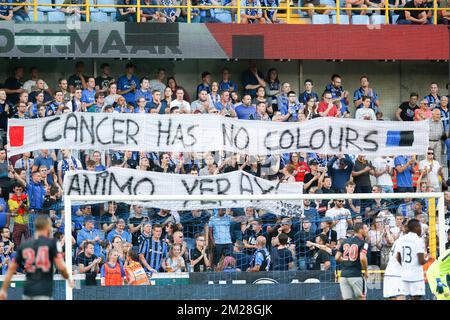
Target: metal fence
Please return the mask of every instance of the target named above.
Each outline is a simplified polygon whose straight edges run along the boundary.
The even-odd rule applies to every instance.
[[[192,10],[207,10],[211,9],[236,10],[236,22],[241,24],[241,10],[249,9],[274,10],[280,10],[285,11],[285,22],[289,24],[293,22],[293,17],[294,12],[312,10],[334,10],[336,13],[335,23],[340,25],[343,12],[364,11],[378,11],[380,15],[384,15],[385,19],[385,24],[390,24],[390,15],[395,11],[425,11],[432,11],[432,16],[433,24],[438,24],[438,15],[450,10],[450,8],[444,7],[439,7],[438,0],[433,0],[433,7],[411,8],[406,8],[394,7],[389,4],[389,0],[384,0],[384,7],[376,8],[369,7],[367,8],[353,8],[341,7],[340,1],[336,1],[336,7],[326,6],[310,6],[291,6],[289,0],[278,6],[245,6],[238,0],[236,5],[192,5],[191,0],[185,0],[186,4],[166,5],[159,4],[157,5],[143,5],[140,0],[135,4],[124,5],[112,4],[97,4],[95,0],[85,0],[85,3],[75,4],[42,3],[38,0],[32,0],[31,4],[27,2],[17,3],[0,2],[0,6],[15,6],[30,7],[33,14],[33,19],[36,23],[38,19],[38,7],[51,7],[55,8],[78,7],[82,8],[86,18],[86,22],[90,22],[90,17],[91,9],[110,8],[134,8],[137,22],[141,23],[141,10],[145,8],[164,9],[186,9],[186,23],[192,23]]]

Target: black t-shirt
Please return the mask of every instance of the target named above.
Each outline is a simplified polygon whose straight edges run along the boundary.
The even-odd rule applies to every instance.
[[[97,257],[94,255],[90,256],[92,257],[87,257],[84,252],[83,252],[78,255],[77,259],[77,263],[78,265],[82,264],[85,268],[86,267],[92,263]],[[85,284],[87,285],[91,285],[95,286],[97,284],[95,279],[97,274],[95,270],[95,268],[91,268],[91,270],[90,270],[85,273],[86,277]]]
[[[249,245],[256,245],[256,240],[258,236],[264,236],[262,230],[259,231],[261,232],[256,233],[255,231],[251,229],[247,229],[242,239],[247,241]],[[255,248],[244,248],[242,252],[248,255],[253,255],[256,250]]]
[[[321,270],[320,265],[330,260],[330,256],[326,251],[320,250],[316,250],[313,255],[312,257],[314,261],[314,269],[312,270]]]
[[[329,243],[333,242],[337,243],[337,232],[334,230],[331,229],[327,232],[322,231],[320,232],[324,234],[328,237],[327,238],[326,244],[331,244]]]
[[[103,90],[109,87],[109,85],[113,79],[113,77],[109,76],[105,78],[106,77],[99,76],[95,78],[95,82],[96,86],[99,86],[100,90]]]
[[[274,248],[272,251],[272,255],[271,259],[274,271],[288,271],[289,269],[289,263],[293,262],[293,258],[292,253],[289,249],[285,248],[281,249]]]
[[[21,88],[23,85],[23,83],[19,80],[14,77],[11,77],[5,80],[4,88],[12,90],[16,90]],[[20,94],[18,93],[14,93],[12,94],[8,94],[6,99],[14,105],[15,105],[18,103]]]
[[[196,247],[192,249],[189,251],[190,261],[194,261],[198,259],[202,254],[201,250],[200,252]],[[206,266],[204,260],[204,258],[202,258],[194,267],[194,272],[201,272],[200,267],[201,266],[203,266],[203,271],[206,271]]]
[[[309,172],[305,174],[304,181],[304,185],[311,181],[314,177],[314,175]],[[309,187],[307,190],[306,188],[304,193],[308,193],[310,188],[313,187],[317,187],[318,185],[318,179],[316,179]]]
[[[167,214],[166,216],[162,216],[158,213],[155,213],[151,215],[150,220],[153,225],[156,224],[160,224],[162,225],[167,219],[171,217],[171,214]]]
[[[352,237],[344,240],[338,251],[342,253],[341,272],[341,277],[361,277],[361,273],[362,267],[360,259],[360,253],[363,252],[367,253],[368,247],[368,243],[356,236]]]
[[[136,217],[130,217],[128,223],[133,225],[133,227],[136,227],[144,221],[145,217],[141,216],[140,218]],[[133,246],[137,246],[139,237],[141,234],[141,230],[138,230],[130,235],[132,235],[132,244]]]
[[[354,177],[354,183],[358,186],[371,187],[370,176],[369,172],[366,172],[356,177]],[[353,169],[354,173],[362,170],[368,166],[372,166],[370,162],[363,163],[357,160],[355,162]]]
[[[412,17],[418,19],[419,15],[423,12],[425,12],[425,10],[411,10],[407,12],[409,12],[411,16]],[[414,1],[408,1],[404,6],[404,8],[424,8],[423,4],[416,7],[414,4]],[[405,16],[405,11],[407,11],[408,10],[401,10],[399,15],[399,19],[406,19]]]
[[[78,75],[74,74],[75,75],[71,75],[68,80],[68,84],[69,86],[71,85],[75,87],[75,89],[83,89],[82,82],[81,78]],[[86,82],[88,78],[88,76],[84,75],[83,76]]]
[[[57,243],[55,239],[46,238],[41,236],[37,239],[32,239],[25,242],[19,249],[15,258],[15,262],[21,267],[23,264],[26,275],[26,281],[24,287],[24,295],[29,296],[47,296],[51,297],[53,292],[53,278],[54,260],[57,256],[59,252],[57,248]]]
[[[296,236],[295,241],[297,258],[302,257],[307,257],[311,256],[312,251],[306,245],[307,241],[315,242],[315,239],[318,233],[311,230],[308,231],[302,230],[295,234],[297,235]]]
[[[410,108],[409,100],[405,102],[403,102],[399,107],[401,110],[400,114],[400,118],[404,121],[414,121],[414,114],[415,110],[419,108],[416,104],[413,108]]]

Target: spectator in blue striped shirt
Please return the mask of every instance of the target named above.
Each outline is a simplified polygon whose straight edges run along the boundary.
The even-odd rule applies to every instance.
[[[146,239],[140,244],[139,249],[139,257],[140,261],[147,272],[153,273],[158,272],[163,272],[165,268],[165,260],[167,257],[168,252],[167,245],[164,241],[161,240],[162,226],[157,224],[153,226],[152,234],[152,238]]]
[[[241,10],[241,23],[247,24],[250,23],[257,23],[264,24],[265,20],[262,14],[261,4],[259,0],[246,0],[245,3],[245,7],[248,7],[246,8]]]
[[[379,110],[380,102],[378,98],[378,96],[375,90],[371,88],[369,88],[369,80],[367,76],[361,76],[360,81],[361,87],[354,92],[354,96],[353,100],[354,100],[355,109],[357,109],[363,107],[363,97],[365,96],[370,98],[370,108],[374,110],[375,114]]]
[[[344,90],[342,85],[342,79],[340,75],[336,74],[334,74],[331,78],[331,83],[328,84],[325,89],[325,93],[327,91],[331,92],[332,98],[332,102],[335,103],[341,102],[341,113],[344,114],[349,111],[348,110],[349,103],[348,96],[349,95],[348,91]]]
[[[0,5],[0,20],[4,20],[8,21],[12,19],[13,17],[13,13],[12,6],[8,5],[4,5],[7,4],[9,4],[11,2],[8,0],[4,1],[3,1],[2,5]]]
[[[440,110],[441,114],[441,119],[443,123],[444,127],[444,132],[447,133],[449,132],[450,128],[450,111],[448,108],[448,104],[449,100],[447,96],[442,96],[440,102],[440,106],[437,108]]]
[[[434,82],[430,84],[430,94],[424,97],[428,102],[431,109],[435,108],[440,106],[440,100],[441,98],[438,93],[439,90],[438,85],[436,82]]]

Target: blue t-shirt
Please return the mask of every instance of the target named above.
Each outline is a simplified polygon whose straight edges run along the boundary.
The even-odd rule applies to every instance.
[[[152,95],[150,91],[151,90],[144,91],[140,89],[137,89],[135,93],[135,100],[137,104],[137,100],[142,97],[147,101],[147,105],[152,101]],[[147,106],[145,107],[147,108]]]
[[[216,244],[227,244],[232,243],[230,229],[231,224],[232,220],[230,216],[226,214],[220,218],[217,213],[216,215],[211,218],[208,224],[208,226],[213,228],[213,237]]]
[[[238,91],[238,87],[236,83],[235,83],[231,80],[227,81],[229,82],[225,82],[221,81],[219,84],[219,91],[227,91],[231,88],[233,88],[233,91],[237,92]]]
[[[118,78],[117,84],[117,88],[120,92],[121,91],[127,90],[131,88],[134,83],[136,90],[140,89],[140,84],[139,80],[136,76],[132,75],[130,79],[128,79],[127,75],[123,75]],[[131,91],[127,93],[122,95],[125,99],[127,103],[135,104],[135,92]]]
[[[413,169],[411,165],[410,165],[402,172],[401,173],[397,171],[397,186],[400,187],[411,187],[413,186],[412,177],[412,171]],[[398,165],[403,166],[407,163],[410,158],[410,157],[399,156],[394,159],[394,166],[397,167]]]
[[[96,92],[97,91],[93,90],[84,89],[82,92],[81,102],[83,102],[89,104],[94,103],[95,101],[95,96]]]
[[[252,116],[254,120],[256,117],[256,107],[252,106],[245,106],[241,104],[235,107],[235,111],[237,115],[238,119],[245,120],[250,120],[251,115]]]

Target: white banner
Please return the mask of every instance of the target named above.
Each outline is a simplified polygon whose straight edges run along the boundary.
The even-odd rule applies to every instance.
[[[254,176],[243,171],[236,171],[224,174],[209,176],[199,176],[180,174],[161,173],[113,167],[103,172],[84,171],[70,171],[65,174],[63,190],[65,195],[192,195],[243,195],[282,194],[303,194],[303,183],[276,183]],[[242,208],[251,206],[256,208],[263,209],[276,214],[293,215],[301,213],[303,206],[302,201],[153,201],[146,206],[172,210],[184,210],[226,208]]]
[[[144,114],[92,113],[70,113],[46,118],[25,120],[17,119],[9,119],[8,134],[9,156],[39,149],[53,149],[68,148],[75,149],[149,151],[180,152],[201,152],[225,150],[231,152],[254,155],[278,154],[292,152],[314,152],[328,154],[400,155],[425,154],[428,146],[429,125],[427,121],[413,122],[387,121],[373,121],[327,117],[314,119],[303,122],[275,122],[240,120],[214,115],[166,115]]]

